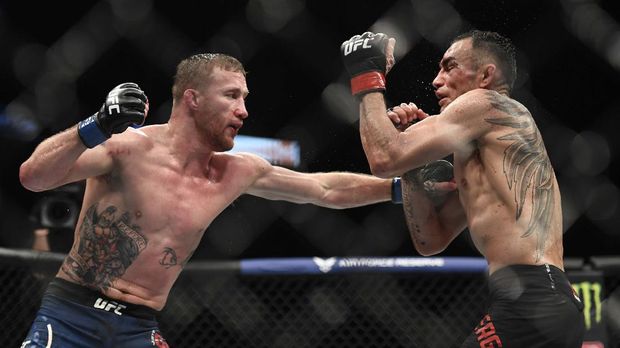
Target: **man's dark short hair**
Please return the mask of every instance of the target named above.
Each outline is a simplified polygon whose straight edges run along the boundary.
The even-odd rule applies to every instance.
[[[499,68],[502,72],[508,86],[510,90],[512,90],[517,76],[516,57],[516,50],[511,40],[503,36],[496,32],[488,31],[472,30],[468,32],[460,35],[455,38],[452,43],[465,39],[470,38],[472,39],[472,47],[476,50],[481,50],[488,54],[492,55],[495,59]]]

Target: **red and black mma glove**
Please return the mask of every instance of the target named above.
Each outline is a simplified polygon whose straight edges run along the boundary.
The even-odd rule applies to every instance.
[[[124,132],[130,125],[143,125],[148,109],[148,98],[136,83],[123,83],[111,90],[101,108],[98,112],[82,121],[78,125],[78,135],[85,146],[92,148],[106,141],[112,134]]]
[[[345,66],[351,78],[351,91],[354,96],[361,96],[366,93],[377,91],[385,91],[386,79],[385,80],[386,68],[386,55],[385,51],[389,37],[382,33],[365,32],[363,35],[356,35],[341,44],[341,52]]]

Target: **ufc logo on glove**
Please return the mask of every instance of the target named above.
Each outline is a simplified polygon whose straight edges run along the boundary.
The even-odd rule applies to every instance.
[[[353,95],[360,96],[366,93],[385,90],[386,56],[385,50],[389,39],[386,34],[366,32],[361,35],[355,35],[348,40],[343,42],[341,46],[341,52],[344,64],[351,78],[351,91]]]
[[[354,41],[347,41],[344,46],[344,55],[346,56],[350,54],[352,52],[357,50],[360,46],[365,49],[371,48],[373,46],[369,45],[369,40],[374,40],[374,37],[370,38],[361,39],[363,38],[361,38]]]
[[[110,93],[108,97],[107,103],[109,104],[108,107],[108,113],[112,114],[113,113],[120,113],[120,109],[118,92],[114,94]]]
[[[117,113],[117,114],[120,113],[120,105],[118,104],[118,98],[117,96],[115,101],[112,101],[117,103],[117,104],[110,105],[108,108],[108,111],[110,114]]]

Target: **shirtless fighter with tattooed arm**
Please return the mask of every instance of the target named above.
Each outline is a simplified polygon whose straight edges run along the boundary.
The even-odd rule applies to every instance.
[[[488,311],[461,347],[580,347],[584,328],[581,301],[575,296],[563,270],[562,217],[560,191],[540,133],[529,110],[509,96],[516,77],[515,49],[509,40],[494,32],[471,31],[454,39],[439,63],[439,71],[433,82],[440,108],[439,115],[429,116],[412,103],[403,104],[387,112],[384,98],[385,76],[394,63],[393,52],[395,41],[383,34],[364,33],[344,42],[341,48],[344,62],[351,76],[352,91],[360,100],[360,130],[364,149],[373,173],[381,177],[403,174],[403,200],[407,223],[416,249],[423,255],[432,255],[443,251],[452,240],[467,227],[475,245],[488,262],[490,297]],[[447,189],[448,182],[439,187],[431,182],[420,182],[417,168],[450,155],[454,158],[454,186],[439,205],[430,200],[434,188]]]
[[[210,224],[224,209],[242,194],[249,194],[269,199],[311,204],[338,209],[360,206],[390,200],[393,181],[368,175],[342,172],[324,173],[302,173],[276,166],[255,155],[244,153],[234,154],[223,152],[231,149],[236,135],[248,116],[244,101],[248,93],[244,68],[235,58],[220,54],[199,54],[184,60],[178,65],[172,90],[173,102],[169,123],[133,129],[129,125],[143,123],[148,107],[147,98],[135,83],[123,83],[111,91],[100,111],[75,126],[44,141],[21,167],[20,177],[24,186],[34,191],[41,191],[87,178],[86,190],[72,249],[45,294],[41,308],[23,347],[168,347],[158,330],[155,313],[163,308],[171,288]]]

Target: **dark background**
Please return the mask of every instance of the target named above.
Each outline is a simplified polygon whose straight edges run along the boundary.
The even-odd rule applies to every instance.
[[[41,200],[60,195],[80,202],[80,185],[53,192],[34,193],[21,188],[17,170],[39,142],[97,111],[109,89],[125,81],[136,81],[149,95],[151,110],[146,124],[166,123],[171,108],[170,87],[177,62],[193,53],[222,52],[234,55],[244,63],[251,93],[246,102],[250,115],[241,134],[295,140],[301,144],[302,162],[299,170],[310,172],[340,170],[370,173],[359,139],[356,105],[348,92],[348,83],[339,54],[340,44],[351,36],[369,30],[397,37],[397,64],[388,77],[387,97],[391,105],[411,100],[431,114],[439,111],[430,84],[437,71],[437,63],[453,36],[473,28],[497,31],[511,38],[518,49],[519,76],[514,97],[528,107],[538,123],[561,186],[564,212],[565,257],[618,254],[619,246],[618,136],[620,47],[620,16],[612,0],[481,1],[459,0],[363,1],[239,0],[191,2],[109,0],[71,3],[0,1],[0,144],[2,152],[0,199],[0,246],[26,248],[32,245],[32,230],[41,224]],[[385,204],[339,211],[243,196],[224,212],[208,230],[194,258],[218,259],[285,256],[417,255],[409,239],[400,206]],[[442,255],[478,255],[464,232]],[[66,251],[72,239],[71,229],[56,228],[50,236],[53,250]]]

